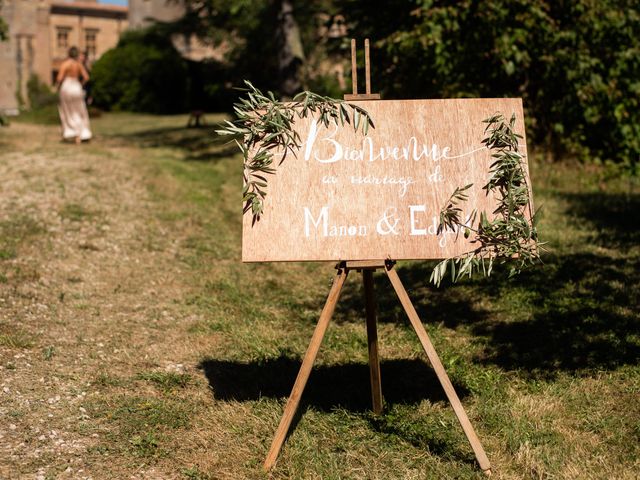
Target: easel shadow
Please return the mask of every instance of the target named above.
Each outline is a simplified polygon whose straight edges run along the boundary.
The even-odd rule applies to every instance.
[[[207,378],[215,399],[221,401],[254,401],[264,398],[287,399],[301,365],[301,360],[285,356],[247,363],[227,360],[209,359],[202,362],[199,367]],[[330,365],[315,365],[302,397],[301,405],[298,410],[289,433],[293,432],[304,413],[311,408],[325,412],[341,409],[364,415],[371,411],[371,395],[368,363],[343,363]],[[395,359],[380,361],[385,412],[395,405],[416,405],[425,400],[432,402],[448,402],[434,371],[422,359]],[[394,419],[370,414],[368,420],[372,429],[380,433],[397,436],[414,445],[440,455],[445,455],[470,464],[474,463],[474,457],[462,447],[462,431],[458,432],[461,440],[452,443],[430,435],[428,437],[404,430]],[[467,396],[470,392],[460,384],[453,384],[460,398]]]
[[[230,401],[253,401],[262,398],[285,398],[289,396],[291,389],[301,365],[300,360],[284,356],[273,359],[248,363],[211,359],[203,361],[200,365],[217,400]],[[330,411],[336,408],[342,408],[352,412],[364,412],[371,409],[371,396],[369,380],[369,366],[364,363],[346,363],[325,366],[321,365],[314,367],[302,398],[303,405],[323,411]],[[447,401],[442,388],[432,369],[423,361],[418,359],[381,360],[381,372],[385,405],[404,404],[417,404],[424,400],[434,402]],[[461,399],[468,394],[467,390],[461,385],[454,385]]]
[[[440,324],[450,329],[464,328],[467,333],[484,342],[483,352],[472,357],[472,362],[479,365],[494,365],[505,371],[515,371],[520,378],[553,379],[562,371],[578,375],[589,374],[595,370],[614,370],[624,365],[636,365],[640,357],[640,345],[637,340],[640,328],[637,312],[638,297],[636,285],[640,284],[640,260],[632,255],[621,257],[604,250],[600,252],[549,253],[544,256],[545,265],[525,271],[511,280],[503,269],[496,271],[490,279],[465,280],[460,287],[436,289],[428,284],[432,263],[402,263],[398,272],[427,331],[430,324]],[[336,310],[336,322],[364,322],[362,281],[356,276],[346,287]],[[407,323],[406,317],[383,275],[374,275],[379,323]],[[639,235],[637,230],[596,236],[594,243],[624,251],[638,244]],[[482,307],[479,298],[498,303],[502,298],[520,294],[526,297],[520,311],[511,316],[502,316]],[[612,231],[614,212],[609,212],[608,218],[600,223]],[[639,203],[637,199],[627,203],[637,209]]]

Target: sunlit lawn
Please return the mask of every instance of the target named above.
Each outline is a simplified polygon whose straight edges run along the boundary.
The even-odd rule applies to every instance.
[[[640,199],[637,181],[607,178],[604,168],[545,162],[536,157],[530,160],[535,203],[542,208],[541,237],[548,242],[543,264],[511,280],[500,270],[490,279],[466,281],[436,289],[428,284],[431,263],[400,263],[399,272],[434,342],[493,465],[495,478],[637,478],[639,457],[640,332],[639,327],[640,234],[636,222]],[[100,466],[108,479],[110,466],[131,474],[153,465],[165,477],[200,479],[262,478],[261,466],[332,279],[334,269],[328,264],[241,264],[241,156],[211,133],[213,129],[185,129],[187,117],[106,114],[93,121],[97,139],[87,148],[94,152],[133,152],[128,165],[141,175],[152,202],[151,215],[164,229],[146,240],[153,246],[177,238],[174,261],[182,270],[183,295],[175,301],[175,310],[191,321],[159,323],[156,338],[174,336],[194,345],[192,352],[177,350],[186,372],[169,372],[135,361],[113,373],[107,366],[99,372],[88,372],[100,394],[88,403],[87,433],[100,429],[100,441],[86,453],[87,462]],[[303,400],[301,412],[271,478],[373,479],[482,478],[465,438],[385,278],[377,278],[385,414],[379,417],[371,414],[361,281],[353,274],[340,301]],[[0,222],[0,272],[5,294],[10,296],[12,280],[6,262],[45,234],[35,226],[15,219]],[[10,354],[46,347],[34,339],[24,338],[1,324],[0,345]],[[85,217],[82,208],[70,206],[65,215]],[[209,114],[210,123],[223,117]]]

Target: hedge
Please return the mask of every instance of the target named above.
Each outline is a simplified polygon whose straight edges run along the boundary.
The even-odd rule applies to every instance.
[[[95,105],[103,109],[155,113],[174,113],[182,111],[186,108],[188,79],[186,64],[169,40],[152,32],[142,31],[132,31],[122,37],[117,47],[106,52],[94,65],[91,72],[93,89],[92,93]]]

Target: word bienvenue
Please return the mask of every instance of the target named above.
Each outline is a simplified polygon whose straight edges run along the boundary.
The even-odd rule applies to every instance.
[[[323,164],[329,164],[341,161],[366,161],[370,162],[392,160],[408,160],[419,161],[427,158],[437,163],[440,159],[458,158],[449,156],[451,148],[447,146],[441,147],[435,143],[430,145],[419,143],[415,136],[410,137],[403,146],[387,146],[376,147],[371,137],[364,137],[359,149],[343,145],[334,138],[338,130],[337,126],[331,131],[323,129],[324,136],[319,136],[319,132],[317,122],[312,122],[304,144],[304,160],[309,161],[312,157],[316,161]],[[333,151],[326,157],[320,157],[314,149],[315,143],[324,144],[330,147]]]
[[[437,236],[437,232],[439,217],[435,216],[427,217],[427,205],[409,205],[407,213],[401,214],[396,207],[390,207],[381,213],[378,221],[374,225],[356,224],[346,225],[333,222],[331,218],[328,205],[321,207],[319,211],[313,212],[307,207],[303,207],[304,223],[304,237],[363,237],[374,233],[382,236],[407,234],[413,236]],[[442,248],[446,246],[448,238],[452,235],[457,235],[459,229],[442,231],[438,245]],[[465,224],[470,222],[470,218],[467,218]]]

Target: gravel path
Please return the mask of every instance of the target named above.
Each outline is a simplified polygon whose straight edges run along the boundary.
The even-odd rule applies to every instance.
[[[186,320],[175,300],[183,295],[180,264],[175,260],[180,238],[176,231],[167,231],[155,217],[155,207],[145,183],[145,171],[136,160],[141,153],[133,147],[106,140],[80,146],[60,144],[57,128],[17,124],[0,131],[0,235],[0,302],[0,478],[170,478],[155,467],[141,468],[134,475],[128,466],[109,465],[108,475],[104,469],[110,461],[93,452],[102,434],[100,422],[92,420],[88,405],[100,400],[99,378],[130,374],[138,368],[183,371],[192,367],[182,364],[190,349],[167,326]]]

